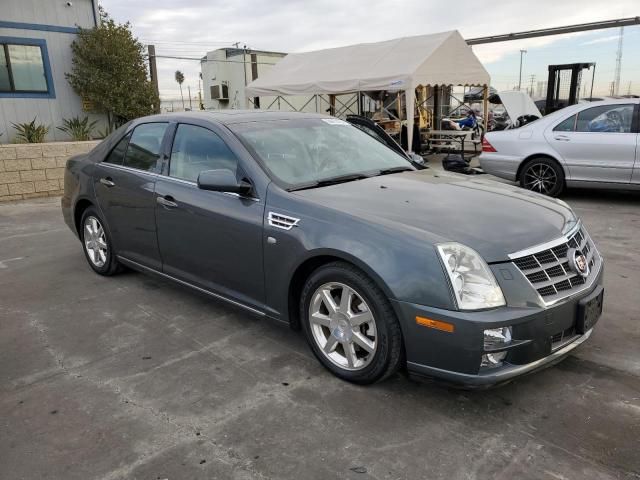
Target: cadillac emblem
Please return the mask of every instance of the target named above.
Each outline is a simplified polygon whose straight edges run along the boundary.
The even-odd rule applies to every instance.
[[[570,269],[579,275],[586,278],[589,274],[589,267],[587,259],[585,255],[580,251],[576,249],[572,248],[567,251],[567,256],[569,264]]]

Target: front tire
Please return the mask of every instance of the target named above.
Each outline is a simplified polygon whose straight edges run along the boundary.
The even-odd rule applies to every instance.
[[[552,197],[556,197],[561,194],[564,189],[565,181],[564,171],[560,165],[555,161],[549,158],[543,157],[530,159],[523,167],[520,176],[520,187]]]
[[[300,316],[306,338],[314,354],[327,369],[340,378],[357,384],[368,384],[382,380],[396,372],[401,365],[403,348],[400,325],[388,299],[372,280],[357,268],[342,262],[334,262],[318,268],[307,280],[301,295]]]
[[[120,265],[114,254],[110,237],[104,222],[94,207],[89,207],[83,212],[80,223],[80,235],[86,259],[90,266],[96,273],[106,276],[111,276],[120,271]]]

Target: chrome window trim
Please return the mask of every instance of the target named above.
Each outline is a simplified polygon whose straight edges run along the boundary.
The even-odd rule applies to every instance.
[[[162,177],[162,175],[152,171],[147,171],[143,170],[116,164],[110,163],[102,160],[99,164],[104,166],[118,170],[129,171],[135,173],[140,173],[156,177]]]
[[[153,273],[165,278],[176,282],[187,287],[191,288],[213,297],[227,302],[250,311],[261,316],[266,316],[265,312],[249,306],[240,302],[197,286],[167,274],[141,264],[117,254],[117,258],[125,263],[129,263],[139,268]]]
[[[140,173],[144,174],[161,179],[168,180],[193,186],[197,188],[197,183],[189,180],[185,180],[154,172],[146,171],[129,167],[122,165],[113,164],[103,161],[98,163],[102,165],[119,170],[128,171],[136,173]],[[239,198],[256,202],[260,202],[260,198],[250,197],[244,196],[234,192],[217,192],[227,195]]]

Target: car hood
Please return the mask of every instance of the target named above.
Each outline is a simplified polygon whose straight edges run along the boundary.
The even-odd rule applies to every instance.
[[[499,98],[513,123],[519,118],[526,115],[542,118],[542,114],[541,113],[529,95],[520,91],[506,91],[498,93]]]
[[[418,232],[425,235],[425,241],[437,242],[452,241],[462,243],[478,251],[488,263],[506,261],[509,254],[559,238],[574,226],[578,219],[564,202],[543,196],[512,186],[474,177],[444,173],[435,174],[430,170],[381,176],[325,187],[298,191],[296,194],[321,205],[373,222],[387,225],[399,230]]]

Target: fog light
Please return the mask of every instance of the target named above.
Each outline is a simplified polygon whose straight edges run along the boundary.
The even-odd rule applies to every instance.
[[[512,331],[511,327],[502,327],[500,328],[484,330],[484,350],[489,353],[486,353],[482,356],[481,367],[495,367],[501,365],[507,355],[507,351],[494,351],[510,344],[512,339]]]
[[[487,354],[482,355],[481,367],[487,368],[500,366],[508,352],[504,351],[502,352],[498,352]]]

